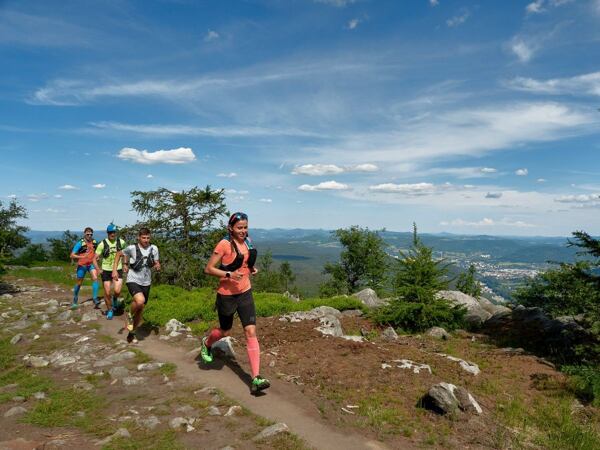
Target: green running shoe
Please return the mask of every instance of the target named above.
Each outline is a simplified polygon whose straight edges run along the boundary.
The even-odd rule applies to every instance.
[[[213,356],[211,350],[211,348],[206,345],[207,336],[206,338],[206,336],[202,338],[202,344],[200,353],[202,361],[207,364],[213,362]]]
[[[270,387],[270,381],[264,378],[259,375],[257,375],[252,381],[251,388],[251,392],[254,394],[266,389]]]
[[[73,302],[70,307],[71,310],[76,310],[78,307],[78,303]]]

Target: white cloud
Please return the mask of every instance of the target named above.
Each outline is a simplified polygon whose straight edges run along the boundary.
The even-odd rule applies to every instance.
[[[291,173],[294,175],[303,175],[318,176],[334,174],[339,174],[347,172],[375,172],[379,170],[377,165],[369,163],[351,165],[342,167],[332,164],[307,164],[295,167]]]
[[[262,198],[258,200],[261,202],[266,203],[272,203],[272,199],[270,198]]]
[[[98,183],[99,184],[94,184],[92,187],[96,189],[104,189],[106,186],[106,184]]]
[[[233,172],[229,172],[231,173],[220,173],[216,175],[219,177],[232,178],[237,176],[237,173]]]
[[[520,176],[527,176],[528,174],[528,169],[526,168],[520,168],[515,171],[515,175]]]
[[[55,194],[53,197],[57,199],[61,199],[63,196],[60,194]]]
[[[429,0],[429,2],[430,6],[434,7],[439,5],[439,0]]]
[[[492,199],[498,199],[502,197],[502,192],[488,192],[485,196],[485,198]]]
[[[217,39],[221,36],[216,31],[212,30],[209,29],[207,33],[204,38],[204,42],[209,42]]]
[[[505,218],[499,221],[495,221],[489,218],[483,218],[482,220],[476,221],[468,221],[461,219],[455,219],[451,221],[444,221],[439,224],[445,226],[468,227],[490,227],[497,226],[517,228],[528,228],[535,227],[535,225],[521,221],[513,221],[509,219]]]
[[[136,134],[154,136],[195,136],[228,137],[232,138],[245,137],[284,136],[321,137],[318,134],[297,129],[289,128],[275,128],[236,126],[202,127],[185,125],[169,124],[130,124],[115,122],[106,121],[102,122],[90,122],[89,124],[92,128],[85,129],[84,131],[94,133],[105,131]]]
[[[564,94],[577,95],[587,95],[600,96],[600,71],[571,77],[550,79],[542,81],[530,78],[518,77],[508,82],[508,86],[514,89],[529,92],[541,94],[549,94],[560,95]]]
[[[535,1],[531,3],[526,6],[526,12],[530,14],[540,13],[544,11],[544,8],[543,8],[545,0],[535,0]]]
[[[356,28],[360,22],[360,20],[356,18],[352,19],[348,22],[347,27],[348,29],[352,30]]]
[[[510,46],[511,51],[516,55],[521,62],[525,63],[530,61],[537,49],[537,48],[530,43],[524,41],[522,38],[517,37],[513,39],[513,40]]]
[[[46,193],[41,193],[37,194],[33,193],[35,194],[29,194],[27,195],[27,199],[32,202],[38,202],[42,200],[44,200],[48,198],[48,194]]]
[[[65,190],[78,190],[79,188],[75,186],[68,184],[66,184],[59,187],[58,188],[58,189]]]
[[[496,173],[497,171],[497,169],[493,168],[484,167],[480,169],[481,173],[487,174],[492,173]]]
[[[146,178],[150,179],[154,177],[152,174],[148,174],[146,177]]]
[[[184,164],[196,160],[196,157],[191,148],[180,147],[180,148],[168,150],[159,150],[152,152],[145,150],[139,150],[132,148],[122,148],[118,155],[118,158],[141,164]]]
[[[564,195],[560,196],[555,199],[556,202],[565,203],[581,203],[600,202],[600,193],[595,194],[591,194],[571,195]]]
[[[385,183],[373,186],[369,186],[369,190],[373,192],[390,193],[396,193],[408,195],[428,195],[434,193],[436,189],[435,185],[429,183],[423,183],[405,184]]]
[[[336,165],[330,164],[304,164],[306,165],[297,166],[293,169],[291,173],[295,175],[302,175],[319,176],[331,174],[339,174],[344,172],[343,168]]]
[[[225,192],[229,194],[234,194],[245,195],[249,194],[249,191],[245,190],[239,190],[239,191],[235,189],[226,189]]]
[[[11,194],[7,196],[7,198],[12,199],[16,199],[17,197],[17,195],[13,194]]]
[[[312,185],[304,184],[298,187],[298,190],[305,191],[315,191],[338,190],[347,190],[351,188],[347,184],[339,183],[333,180],[330,181],[322,182],[316,185]]]
[[[450,27],[455,27],[461,25],[466,22],[466,20],[470,17],[470,13],[468,10],[464,10],[459,14],[457,15],[452,17],[446,21],[447,26]]]
[[[66,211],[53,208],[48,208],[44,211],[48,213],[55,214],[63,213]]]
[[[379,170],[378,166],[374,164],[366,163],[364,164],[360,164],[353,166],[347,167],[346,170],[350,172],[375,172]]]
[[[543,183],[547,182],[547,180],[543,178],[538,178],[536,181],[539,183]]]
[[[451,157],[478,156],[494,151],[508,149],[534,142],[554,141],[562,138],[589,133],[597,127],[597,113],[556,103],[524,102],[498,106],[462,109],[437,114],[432,113],[418,120],[399,124],[398,129],[382,132],[358,134],[346,136],[334,145],[324,145],[317,147],[305,148],[322,159],[360,163],[366,156],[393,171],[398,165],[441,158],[445,160]]]

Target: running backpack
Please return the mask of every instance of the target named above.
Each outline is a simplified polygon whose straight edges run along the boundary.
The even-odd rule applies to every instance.
[[[229,264],[225,265],[221,263],[218,269],[230,272],[238,269],[242,266],[243,262],[244,256],[239,250],[237,246],[233,240],[230,240],[229,235],[223,238],[231,243],[236,254],[234,261]],[[253,248],[252,244],[247,237],[244,241],[247,246],[249,250],[248,262],[247,263],[248,267],[252,270],[255,264],[257,257],[257,250]]]
[[[104,239],[102,242],[104,246],[102,256],[104,258],[108,258],[110,254],[110,247],[107,239]],[[121,239],[117,237],[116,246],[116,252],[121,251],[122,248],[121,243]]]
[[[141,270],[145,267],[151,268],[154,266],[155,262],[152,247],[150,247],[150,251],[148,257],[143,257],[139,245],[135,243],[136,253],[136,259],[134,263],[130,265],[131,269],[137,272]]]
[[[87,252],[87,242],[86,240],[82,238],[80,241],[81,246],[77,253],[78,254],[83,254]],[[92,240],[94,250],[97,248],[98,244],[96,240]]]

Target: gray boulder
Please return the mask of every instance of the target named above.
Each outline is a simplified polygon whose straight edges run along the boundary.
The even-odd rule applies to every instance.
[[[344,335],[342,327],[340,322],[338,318],[333,315],[328,314],[319,318],[320,326],[315,328],[318,331],[325,335],[328,335],[336,337],[341,337]]]
[[[9,410],[4,413],[4,417],[8,417],[19,416],[25,414],[27,411],[27,409],[23,407],[19,406],[16,406],[9,409]]]
[[[376,292],[372,289],[366,288],[352,295],[358,298],[364,305],[370,308],[380,307],[386,303],[386,302],[378,297]]]
[[[439,298],[445,299],[454,305],[463,306],[467,309],[467,313],[465,319],[468,324],[475,327],[481,326],[484,322],[492,316],[492,314],[484,309],[478,299],[458,291],[440,291],[435,295]]]
[[[450,338],[449,334],[444,328],[440,327],[433,327],[428,330],[424,333],[428,336],[433,337],[439,339],[446,340]]]
[[[14,345],[18,343],[22,339],[23,335],[20,333],[18,334],[17,334],[11,338],[10,343]]]
[[[390,326],[388,326],[382,333],[382,335],[385,339],[390,340],[396,340],[398,339],[398,335],[394,328]]]
[[[483,411],[473,396],[462,387],[458,387],[452,384],[442,382],[431,387],[426,395],[421,400],[421,404],[426,408],[440,414],[455,414],[460,410],[465,412],[481,414]]]
[[[565,316],[553,319],[544,312],[541,308],[518,305],[514,309],[497,313],[484,322],[483,332],[493,337],[498,337],[518,344],[525,348],[540,351],[547,354],[555,352],[567,358],[571,356],[574,348],[582,344],[590,344],[594,342],[594,337],[579,323],[581,318],[574,316]]]
[[[264,429],[251,440],[257,441],[271,437],[284,432],[289,432],[289,427],[284,423],[277,423]]]

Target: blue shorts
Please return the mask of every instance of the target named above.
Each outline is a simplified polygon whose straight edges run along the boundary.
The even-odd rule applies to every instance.
[[[84,278],[86,273],[88,272],[96,269],[93,263],[88,265],[78,266],[77,268],[76,275],[77,273],[77,278],[80,279]]]

